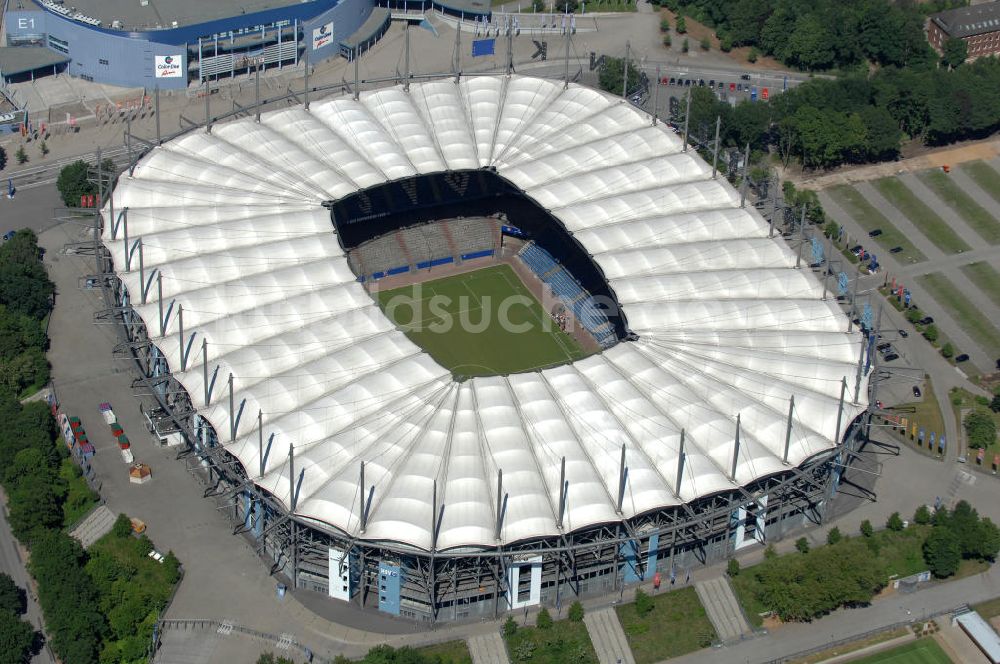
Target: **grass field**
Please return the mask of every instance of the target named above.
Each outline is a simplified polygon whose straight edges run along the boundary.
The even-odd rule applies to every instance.
[[[938,169],[918,173],[919,179],[950,207],[958,213],[974,231],[990,244],[1000,244],[1000,221],[994,217],[953,181],[950,176]]]
[[[511,656],[512,661],[524,664],[597,664],[598,660],[585,624],[566,620],[554,621],[550,628],[544,629],[528,626],[519,626],[514,634],[506,639],[507,649]]]
[[[891,177],[874,181],[872,185],[922,233],[935,245],[945,253],[957,253],[971,249],[944,221],[925,204],[921,201],[898,179]]]
[[[638,616],[634,603],[616,606],[615,611],[629,640],[636,664],[646,664],[676,657],[709,646],[716,637],[716,633],[693,587],[688,587],[652,596],[654,609],[644,616]]]
[[[928,432],[935,431],[938,435],[945,431],[944,420],[933,389],[931,381],[926,381],[923,385],[923,396],[921,401],[904,403],[893,407],[893,412],[907,418],[909,429],[906,433],[906,439],[910,444],[917,445],[917,440],[910,441],[910,433],[914,424]],[[930,454],[929,446],[929,432],[922,449]],[[937,453],[937,448],[932,452]]]
[[[961,270],[977,287],[981,291],[986,295],[998,306],[1000,306],[1000,273],[988,263],[982,262],[977,262],[962,267]]]
[[[880,212],[866,200],[862,194],[849,185],[839,185],[828,190],[829,195],[856,221],[868,232],[877,228],[884,232],[874,240],[886,251],[897,246],[903,247],[903,251],[895,256],[900,262],[911,263],[927,260],[925,256]]]
[[[985,191],[998,201],[1000,201],[1000,174],[987,163],[980,161],[973,161],[960,165],[960,169],[964,172]]]
[[[922,638],[907,644],[867,657],[855,661],[854,664],[953,664],[951,660],[932,638]]]
[[[940,273],[932,273],[918,277],[921,284],[930,292],[931,296],[955,318],[955,322],[964,330],[991,356],[1000,356],[1000,331],[989,320],[947,277]]]
[[[465,641],[461,640],[456,640],[439,644],[418,648],[416,649],[420,654],[432,659],[437,657],[440,664],[472,664],[472,659]]]
[[[584,353],[577,341],[557,328],[548,314],[507,264],[379,293],[378,301],[388,317],[402,329],[412,341],[428,351],[435,360],[458,376],[504,375],[572,361],[583,357]]]

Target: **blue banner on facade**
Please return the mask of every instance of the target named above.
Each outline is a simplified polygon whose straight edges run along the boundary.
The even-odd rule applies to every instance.
[[[486,39],[474,40],[472,43],[472,57],[486,56],[495,54],[495,39],[491,38],[492,39]]]

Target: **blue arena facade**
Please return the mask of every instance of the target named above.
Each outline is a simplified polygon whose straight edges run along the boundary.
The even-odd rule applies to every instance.
[[[257,5],[273,5],[259,11],[246,11],[243,7],[250,4],[214,0],[206,7],[197,2],[186,7],[191,15],[173,18],[155,11],[162,24],[151,24],[148,17],[140,16],[138,0],[122,5],[114,1],[88,0],[94,11],[45,0],[24,0],[10,3],[4,19],[8,47],[46,48],[70,59],[62,71],[86,80],[122,86],[167,89],[178,89],[243,73],[258,65],[265,69],[296,64],[307,55],[311,64],[344,53],[345,41],[357,45],[360,53],[386,31],[390,20],[387,10],[375,10],[374,0],[313,0],[306,2],[266,1]],[[121,6],[122,19],[116,18],[115,5]],[[141,7],[155,7],[155,0]],[[169,10],[179,9],[171,3]]]

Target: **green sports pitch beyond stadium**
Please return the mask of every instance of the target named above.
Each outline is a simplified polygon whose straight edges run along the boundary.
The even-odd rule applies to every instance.
[[[855,660],[855,664],[952,664],[952,661],[932,638],[923,638],[904,645],[859,660]]]
[[[574,361],[583,357],[585,353],[578,342],[559,327],[508,265],[500,265],[472,272],[377,293],[379,304],[388,317],[415,343],[424,349],[440,364],[458,377],[502,375],[527,371]]]

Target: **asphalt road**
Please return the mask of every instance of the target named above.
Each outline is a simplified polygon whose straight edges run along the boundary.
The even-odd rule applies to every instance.
[[[50,183],[34,187],[18,188],[13,199],[8,199],[5,190],[0,200],[0,235],[12,230],[27,228],[40,232],[53,225],[53,211],[59,200],[58,194],[54,184]]]
[[[0,571],[9,575],[19,587],[27,589],[27,613],[22,617],[26,619],[40,632],[43,624],[40,608],[31,591],[28,574],[7,521],[6,509],[1,509],[0,514]],[[47,646],[31,659],[32,664],[55,664],[55,660]],[[0,502],[6,504],[6,497],[0,488]]]

